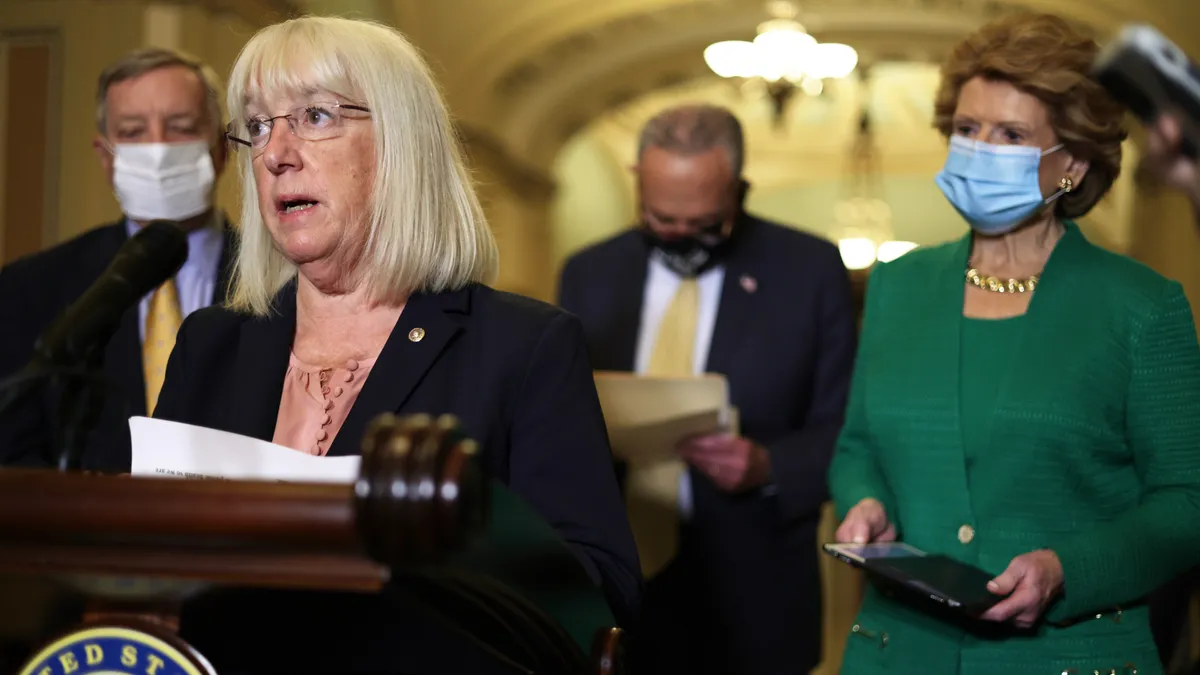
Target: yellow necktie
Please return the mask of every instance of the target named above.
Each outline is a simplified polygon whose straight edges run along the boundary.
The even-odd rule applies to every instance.
[[[658,573],[675,555],[679,538],[678,484],[685,467],[681,459],[633,464],[628,467],[626,490],[627,508],[644,575],[648,578]],[[696,278],[684,278],[681,282],[661,321],[655,340],[646,375],[665,377],[690,377],[694,375],[694,348],[699,306],[699,293]]]
[[[170,279],[155,291],[151,297],[146,317],[145,330],[143,345],[143,364],[147,401],[147,415],[152,414],[164,382],[167,362],[175,343],[177,333],[182,322],[182,311],[174,279]]]

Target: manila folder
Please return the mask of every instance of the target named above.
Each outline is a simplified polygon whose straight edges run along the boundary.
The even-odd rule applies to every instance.
[[[692,377],[666,377],[642,376],[623,372],[597,371],[594,376],[613,452],[617,458],[627,462],[650,463],[678,458],[674,452],[675,445],[686,437],[727,431],[736,432],[735,411],[729,406],[727,380],[720,374],[708,374]]]

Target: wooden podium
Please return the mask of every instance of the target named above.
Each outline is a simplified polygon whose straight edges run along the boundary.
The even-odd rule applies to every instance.
[[[478,470],[475,443],[459,434],[452,419],[378,417],[364,439],[361,472],[354,486],[205,480],[152,479],[24,470],[0,470],[0,644],[8,644],[10,664],[0,652],[0,675],[52,675],[88,672],[217,675],[211,664],[178,635],[183,601],[223,588],[266,588],[371,594],[398,587],[436,613],[444,621],[519,671],[542,674],[605,675],[621,673],[622,636],[601,594],[554,531],[519,498]]]

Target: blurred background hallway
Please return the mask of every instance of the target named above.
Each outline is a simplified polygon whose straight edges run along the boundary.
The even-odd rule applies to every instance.
[[[1102,41],[1127,22],[1150,22],[1192,55],[1200,57],[1200,4],[1192,0],[1088,0],[811,0],[801,3],[730,0],[183,0],[0,0],[0,264],[35,252],[119,217],[119,208],[94,157],[95,80],[103,67],[136,47],[159,46],[185,50],[225,76],[243,44],[259,28],[289,16],[310,13],[370,18],[401,28],[432,63],[459,126],[487,212],[502,251],[499,288],[551,301],[561,263],[572,253],[632,225],[637,215],[632,165],[639,128],[658,110],[691,100],[721,104],[733,109],[746,127],[750,210],[840,243],[844,261],[860,281],[874,261],[962,236],[967,228],[932,182],[945,158],[945,143],[930,124],[939,63],[952,45],[977,26],[1004,13],[1029,9],[1059,13]],[[1136,258],[1184,284],[1194,307],[1200,303],[1200,239],[1185,199],[1157,188],[1138,172],[1140,129],[1132,124],[1123,174],[1111,193],[1081,224],[1091,241]],[[845,44],[851,50],[829,50],[828,78],[787,78],[778,62],[751,62],[730,50],[705,50],[717,42],[752,39],[772,21],[791,21],[821,43]],[[819,672],[836,673],[841,640],[857,609],[859,581],[847,568],[826,560],[826,663]],[[239,210],[236,171],[224,173],[218,201],[236,222]]]

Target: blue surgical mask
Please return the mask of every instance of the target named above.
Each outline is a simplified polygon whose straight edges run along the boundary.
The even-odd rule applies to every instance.
[[[949,154],[944,167],[934,179],[949,201],[976,232],[989,235],[1003,234],[1014,229],[1066,191],[1061,190],[1047,199],[1043,197],[1040,186],[1039,170],[1042,157],[1061,149],[1061,144],[1044,151],[1035,146],[999,146],[958,136],[951,136]]]

